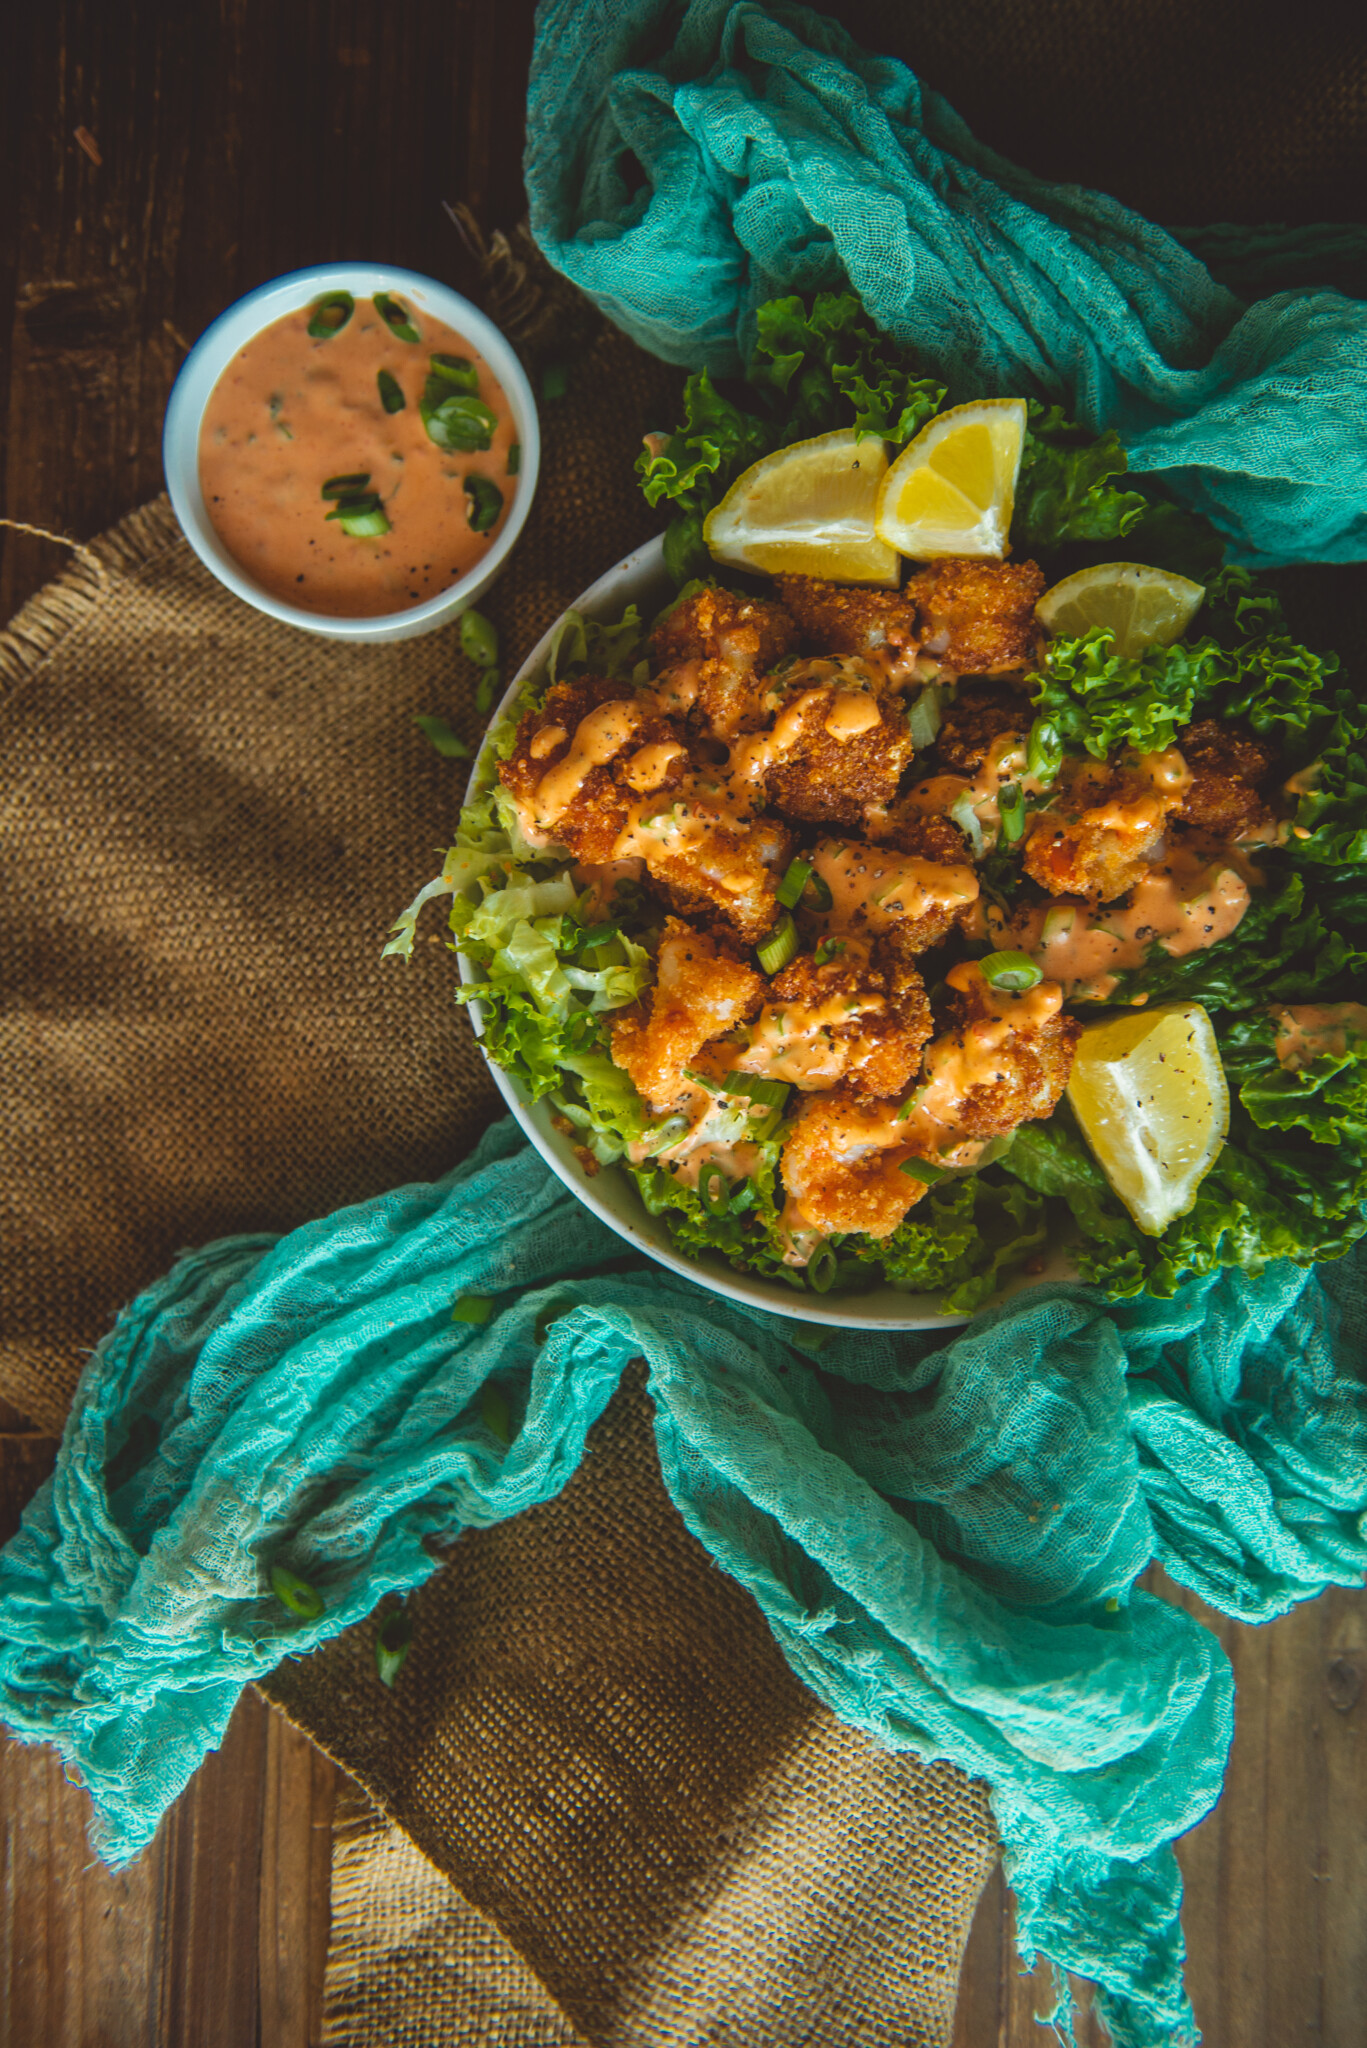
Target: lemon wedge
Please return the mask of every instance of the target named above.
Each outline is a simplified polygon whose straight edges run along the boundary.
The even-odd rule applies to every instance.
[[[1079,1039],[1067,1095],[1086,1140],[1117,1195],[1143,1232],[1155,1236],[1194,1205],[1199,1185],[1218,1157],[1229,1126],[1229,1092],[1210,1017],[1199,1004],[1176,1004],[1088,1025]]]
[[[1026,426],[1026,403],[1018,398],[964,403],[937,416],[909,443],[889,469],[878,494],[875,525],[882,540],[913,559],[928,560],[938,556],[1000,557],[1005,553]]]
[[[1076,572],[1046,591],[1035,608],[1039,621],[1051,636],[1080,636],[1093,627],[1104,627],[1114,634],[1116,654],[1133,657],[1150,645],[1171,645],[1186,631],[1204,599],[1205,587],[1168,571],[1139,564],[1118,562],[1099,565]]]
[[[896,550],[876,536],[873,516],[879,488],[889,465],[882,440],[847,429],[793,444],[760,460],[742,474],[704,521],[704,540],[716,561],[771,574],[807,574],[833,580],[896,587],[901,573]]]

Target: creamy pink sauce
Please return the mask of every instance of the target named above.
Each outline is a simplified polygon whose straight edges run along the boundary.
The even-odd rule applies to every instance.
[[[253,338],[224,371],[210,396],[200,433],[199,472],[207,513],[229,553],[269,594],[307,610],[346,617],[379,616],[407,609],[450,587],[483,559],[505,524],[519,482],[508,467],[517,432],[505,393],[482,358],[458,332],[402,301],[420,341],[406,343],[392,333],[369,299],[358,299],[346,327],[325,340],[307,334],[312,308],[288,315]],[[418,410],[433,353],[465,358],[479,372],[479,397],[497,417],[489,450],[467,453],[439,448],[429,437]],[[379,537],[355,538],[325,516],[333,505],[321,496],[321,485],[333,476],[368,473],[392,529]],[[502,493],[503,510],[486,533],[470,526],[465,478],[487,477]],[[404,410],[385,413],[377,379],[383,369],[396,380],[406,399]]]
[[[1276,1025],[1274,1048],[1279,1065],[1293,1074],[1322,1055],[1342,1057],[1352,1043],[1367,1036],[1367,1006],[1351,1001],[1326,1005],[1274,1007],[1271,1013]]]
[[[1032,907],[1007,921],[991,906],[985,915],[988,932],[995,946],[1024,951],[1070,995],[1102,1001],[1114,991],[1122,972],[1143,966],[1155,941],[1173,958],[1212,947],[1232,935],[1250,904],[1248,882],[1230,866],[1176,854],[1169,861],[1147,873],[1124,902],[1097,907],[1064,901]]]

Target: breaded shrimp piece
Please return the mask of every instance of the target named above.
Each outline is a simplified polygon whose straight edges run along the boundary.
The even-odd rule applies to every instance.
[[[758,1009],[764,990],[763,978],[733,952],[678,919],[669,918],[659,950],[656,984],[646,1000],[617,1015],[612,1026],[612,1055],[656,1113],[667,1111],[697,1091],[682,1073],[706,1043],[741,1024]]]
[[[794,1083],[801,1091],[827,1090],[843,1082],[853,1097],[876,1099],[903,1091],[919,1068],[922,1051],[933,1026],[924,984],[913,962],[883,940],[875,945],[851,938],[819,966],[813,955],[801,955],[769,983],[766,1003],[748,1034],[748,1047],[728,1063],[732,1070]]]
[[[1025,847],[1025,872],[1052,894],[1087,896],[1106,902],[1128,893],[1158,854],[1168,819],[1181,805],[1191,779],[1178,749],[1135,758],[1124,764],[1064,759],[1061,794],[1051,808],[1036,815]]]
[[[1181,806],[1180,821],[1230,841],[1237,841],[1271,822],[1274,813],[1267,799],[1274,774],[1273,753],[1242,726],[1205,718],[1188,726],[1181,735],[1181,753],[1194,777]]]
[[[782,606],[765,600],[742,598],[720,588],[710,588],[676,605],[651,636],[650,653],[653,667],[663,673],[654,690],[663,708],[690,711],[700,728],[722,740],[756,721],[754,702],[759,679],[787,654],[797,641],[796,627]]]
[[[992,989],[978,962],[962,962],[946,976],[959,1014],[953,1028],[930,1043],[925,1056],[926,1086],[915,1115],[916,1149],[922,1157],[923,1129],[933,1135],[937,1125],[947,1132],[951,1143],[1010,1135],[1022,1122],[1050,1116],[1066,1086],[1081,1025],[1062,1010],[1063,991],[1058,983],[1043,980],[1032,990],[1015,993]]]
[[[1033,609],[1046,584],[1043,574],[1034,562],[1008,563],[962,558],[940,558],[910,577],[905,594],[914,599],[921,617],[922,652],[958,673],[997,675],[1024,668],[1033,657],[1040,637]]]
[[[803,642],[813,654],[844,653],[885,660],[890,667],[903,666],[909,672],[920,639],[917,606],[902,592],[843,586],[805,575],[780,575],[775,579],[782,605],[795,621]]]
[[[513,752],[499,767],[499,777],[516,802],[522,829],[533,844],[561,843],[587,862],[611,861],[612,848],[627,823],[631,805],[647,793],[664,795],[681,786],[691,763],[678,728],[632,694],[628,684],[585,675],[551,688],[539,712],[529,713],[520,724]]]
[[[777,922],[776,890],[793,845],[793,835],[780,821],[764,818],[741,822],[721,811],[713,811],[696,799],[685,799],[674,808],[672,825],[645,826],[618,845],[643,855],[651,882],[682,915],[729,928],[747,944],[756,945]]]
[[[945,866],[972,865],[969,845],[964,833],[948,818],[924,811],[903,800],[891,807],[887,828],[879,835],[879,844]]]
[[[979,775],[997,743],[1007,737],[1023,745],[1032,723],[1033,708],[1028,698],[1020,693],[978,685],[968,685],[958,691],[952,703],[946,708],[935,744],[936,761],[946,771],[974,779]]]
[[[781,1174],[790,1201],[784,1214],[790,1233],[815,1231],[821,1238],[835,1233],[864,1232],[876,1238],[888,1237],[928,1190],[926,1184],[900,1171],[901,1163],[912,1154],[904,1127],[896,1121],[896,1102],[862,1102],[844,1088],[806,1097],[782,1153]]]
[[[763,703],[777,711],[767,744],[762,786],[769,802],[791,819],[856,828],[870,812],[880,813],[892,802],[914,749],[902,703],[891,691],[880,689],[865,663],[848,659],[838,664],[823,659],[797,663],[782,675],[782,694],[771,684]]]
[[[858,840],[831,839],[819,841],[812,855],[814,868],[833,896],[827,936],[834,940],[895,932],[899,957],[907,959],[937,943],[952,927],[963,910],[978,900],[981,886],[971,863],[947,864],[916,854],[903,854],[889,849],[885,841],[870,845]]]
[[[930,1043],[924,1058],[924,1083],[912,1105],[859,1101],[848,1087],[806,1099],[782,1155],[782,1176],[790,1198],[788,1224],[823,1233],[862,1231],[879,1238],[891,1234],[926,1187],[901,1169],[912,1158],[964,1166],[972,1165],[987,1140],[1013,1132],[1023,1121],[1050,1115],[1067,1083],[1080,1024],[1062,1012],[1060,986],[1046,981],[1019,996],[1001,993],[989,987],[978,964],[969,962],[954,967],[947,978],[960,1014],[956,1025]]]

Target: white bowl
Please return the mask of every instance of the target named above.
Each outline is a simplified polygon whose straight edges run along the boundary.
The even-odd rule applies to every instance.
[[[827,1298],[735,1270],[718,1256],[684,1257],[676,1248],[663,1217],[649,1215],[629,1174],[620,1167],[602,1168],[591,1180],[574,1155],[573,1141],[552,1129],[549,1103],[531,1103],[516,1081],[490,1060],[490,1071],[515,1118],[548,1165],[593,1213],[634,1248],[686,1278],[722,1296],[807,1322],[842,1328],[922,1329],[963,1324],[967,1316],[941,1314],[936,1296],[901,1293],[885,1285],[871,1286],[866,1293]],[[623,559],[580,596],[571,608],[607,623],[615,622],[633,602],[646,620],[674,596],[674,587],[664,568],[662,537]],[[494,723],[509,711],[527,678],[541,675],[555,630],[553,626],[531,652],[494,714]],[[1002,1289],[999,1300],[1041,1280],[1075,1278],[1075,1270],[1065,1256],[1055,1253],[1042,1276],[1017,1276]],[[492,768],[487,739],[474,764],[466,801]],[[461,979],[467,984],[484,977],[464,955],[457,955]],[[467,1006],[476,1035],[483,1033],[482,1007],[476,999]]]
[[[181,368],[168,405],[163,434],[163,464],[172,505],[187,539],[207,568],[240,598],[276,619],[310,632],[352,642],[373,644],[415,637],[445,625],[474,603],[498,574],[525,522],[535,491],[539,468],[539,423],[531,388],[515,352],[496,327],[470,302],[440,283],[404,269],[378,264],[332,263],[297,271],[259,287],[225,311],[200,338]],[[346,290],[359,300],[387,290],[458,331],[485,360],[507,396],[521,444],[521,464],[510,514],[501,534],[477,567],[439,595],[402,611],[366,618],[328,616],[285,603],[264,590],[227,551],[207,515],[199,478],[199,440],[204,411],[215,385],[235,354],[262,330],[332,290]]]

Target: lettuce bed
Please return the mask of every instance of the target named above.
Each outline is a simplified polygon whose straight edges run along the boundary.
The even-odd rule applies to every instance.
[[[548,1100],[597,1163],[623,1165],[684,1253],[706,1252],[797,1289],[865,1290],[871,1284],[940,1295],[948,1312],[971,1313],[1014,1273],[1067,1235],[1082,1274],[1112,1295],[1171,1294],[1185,1278],[1286,1257],[1302,1262],[1342,1255],[1367,1227],[1367,1039],[1288,1074],[1277,1062],[1270,1006],[1361,999],[1367,980],[1367,721],[1330,656],[1316,655],[1290,637],[1275,590],[1238,569],[1219,569],[1223,543],[1207,523],[1165,502],[1157,485],[1121,488],[1126,457],[1113,435],[1089,436],[1053,409],[1032,404],[1012,530],[1013,553],[1034,555],[1052,581],[1089,561],[1128,557],[1196,576],[1208,586],[1198,638],[1122,660],[1103,631],[1054,642],[1030,684],[1036,712],[1031,751],[1041,759],[1171,746],[1194,717],[1240,718],[1275,746],[1305,787],[1289,843],[1257,855],[1265,882],[1233,936],[1207,952],[1174,959],[1156,945],[1146,965],[1123,976],[1116,1002],[1198,1000],[1212,1015],[1232,1094],[1230,1137],[1191,1210],[1157,1238],[1144,1237],[1113,1195],[1063,1103],[1047,1122],[1025,1125],[990,1166],[934,1187],[889,1239],[837,1238],[813,1278],[784,1264],[779,1236],[781,1127],[768,1129],[753,1176],[715,1204],[650,1163],[632,1165],[623,1154],[651,1128],[647,1108],[608,1054],[609,1014],[647,989],[660,909],[639,888],[619,888],[607,941],[561,858],[529,848],[495,779],[466,809],[442,871],[401,917],[387,951],[407,955],[425,902],[449,896],[452,939],[483,977],[458,995],[484,1004],[486,1051],[536,1100]],[[672,507],[665,560],[677,585],[713,571],[700,537],[703,517],[741,470],[773,447],[851,424],[902,442],[946,403],[946,393],[869,324],[851,296],[777,300],[759,310],[759,345],[746,391],[731,399],[702,374],[688,380],[684,422],[671,436],[653,435],[638,465],[647,499]],[[552,648],[546,681],[579,669],[642,679],[648,628],[632,609],[613,627],[566,615]],[[980,869],[984,888],[1008,908],[1021,883],[1018,863],[995,854]],[[717,1105],[718,1141],[756,1135],[738,1108]],[[507,720],[492,733],[488,764],[510,752],[515,726]],[[678,1134],[667,1125],[655,1135],[658,1151]]]

